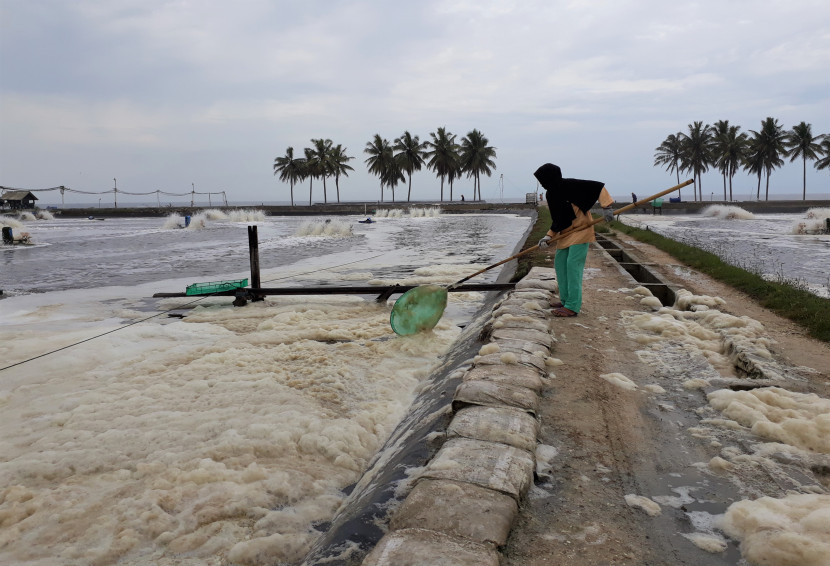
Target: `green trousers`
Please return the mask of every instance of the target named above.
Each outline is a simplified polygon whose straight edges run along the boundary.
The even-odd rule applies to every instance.
[[[575,244],[567,248],[555,250],[554,264],[559,290],[560,300],[566,308],[578,313],[582,304],[582,283],[583,273],[590,243]]]

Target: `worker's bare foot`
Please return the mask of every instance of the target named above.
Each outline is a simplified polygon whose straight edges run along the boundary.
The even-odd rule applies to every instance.
[[[574,317],[579,314],[563,306],[564,307],[554,308],[553,312],[554,316],[559,317]]]

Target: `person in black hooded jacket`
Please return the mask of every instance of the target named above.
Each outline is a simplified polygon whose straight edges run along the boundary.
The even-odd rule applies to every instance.
[[[537,169],[534,175],[546,192],[546,198],[551,214],[551,227],[546,236],[540,240],[539,245],[543,249],[549,247],[552,240],[564,231],[569,230],[555,241],[556,251],[554,261],[560,298],[560,302],[553,304],[554,315],[562,317],[578,316],[582,305],[582,281],[584,268],[590,243],[597,240],[591,223],[590,210],[598,200],[604,211],[606,221],[613,219],[611,206],[614,201],[602,182],[586,180],[563,178],[560,167],[550,163],[546,163]]]

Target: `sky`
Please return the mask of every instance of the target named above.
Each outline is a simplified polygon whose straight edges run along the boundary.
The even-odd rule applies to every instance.
[[[225,192],[229,202],[290,200],[290,188],[273,175],[273,161],[291,146],[297,155],[317,137],[345,146],[355,170],[339,181],[342,201],[377,201],[381,198],[379,181],[366,171],[364,147],[377,133],[392,142],[407,130],[424,142],[441,126],[460,137],[477,128],[496,150],[496,171],[482,179],[482,197],[489,201],[521,197],[538,189],[532,172],[546,161],[560,165],[565,176],[603,181],[619,200],[656,193],[677,183],[675,175],[653,165],[655,148],[670,134],[687,130],[690,123],[727,120],[745,130],[760,130],[761,121],[772,116],[787,129],[805,120],[816,134],[830,133],[830,4],[825,0],[599,1],[422,0],[415,2],[372,0],[239,0],[0,0],[0,185],[31,190],[60,186],[87,191]],[[769,194],[802,196],[802,166],[800,160],[772,172]],[[440,183],[432,171],[422,170],[412,175],[412,200],[439,200]],[[817,171],[807,162],[807,196],[830,198],[830,170]],[[756,191],[757,177],[740,172],[733,181],[735,198],[747,199]],[[723,194],[722,176],[713,170],[702,177],[706,200]],[[464,178],[455,183],[454,197],[472,196],[472,181]],[[307,182],[294,188],[296,203],[309,203]],[[60,203],[59,194],[38,192],[41,204]],[[65,202],[94,202],[94,197],[65,193]],[[313,202],[323,201],[322,182],[314,181]],[[157,198],[120,196],[120,204]],[[337,199],[332,180],[327,183],[329,201]],[[396,200],[406,199],[406,186],[397,187]]]

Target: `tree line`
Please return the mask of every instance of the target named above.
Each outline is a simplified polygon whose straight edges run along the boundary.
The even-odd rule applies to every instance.
[[[445,181],[449,188],[449,201],[453,200],[453,181],[464,175],[473,179],[474,187],[473,200],[480,199],[480,178],[482,174],[490,176],[495,168],[496,148],[490,146],[489,141],[479,130],[473,129],[458,142],[456,134],[449,133],[445,127],[441,127],[429,134],[431,139],[421,142],[418,136],[406,131],[391,143],[377,134],[365,145],[364,152],[367,156],[364,162],[369,173],[378,177],[380,182],[380,202],[384,201],[384,189],[391,189],[393,203],[395,199],[395,188],[402,183],[408,183],[407,201],[411,201],[411,182],[413,173],[425,167],[435,173],[441,184],[441,201],[444,200]],[[294,188],[297,183],[309,180],[309,206],[312,202],[313,180],[322,178],[324,203],[328,203],[326,179],[334,177],[337,190],[337,202],[340,202],[339,179],[355,169],[347,163],[356,158],[347,155],[347,149],[340,144],[335,146],[331,139],[311,139],[311,147],[304,148],[302,156],[295,156],[293,147],[288,147],[284,156],[274,158],[273,173],[290,186],[291,206],[294,206]]]
[[[729,193],[728,200],[732,201],[732,179],[740,168],[758,177],[757,197],[760,201],[761,175],[766,174],[765,200],[769,198],[769,181],[772,171],[784,165],[784,159],[788,157],[791,163],[800,157],[803,168],[803,199],[806,200],[806,164],[808,160],[815,161],[814,167],[819,170],[830,168],[830,134],[813,135],[811,124],[802,122],[788,131],[774,118],[766,117],[758,131],[741,132],[740,126],[731,125],[728,120],[720,120],[711,125],[698,121],[688,125],[688,133],[679,132],[670,135],[655,149],[654,166],[663,166],[670,172],[676,172],[678,184],[680,173],[687,172],[694,174],[695,200],[703,200],[701,174],[715,167],[723,175],[724,190],[724,200],[727,200],[727,180]]]

